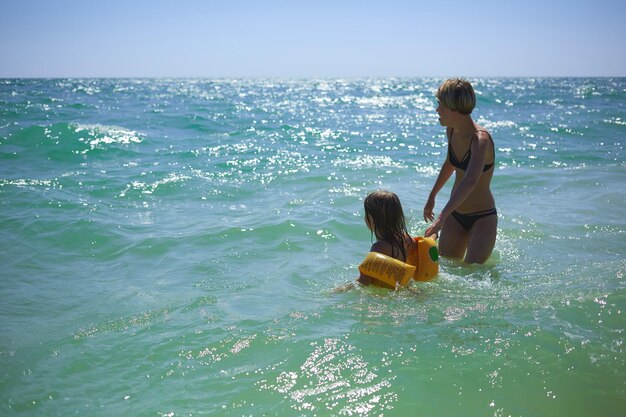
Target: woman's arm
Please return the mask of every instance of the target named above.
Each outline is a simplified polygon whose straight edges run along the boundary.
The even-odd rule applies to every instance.
[[[454,168],[447,158],[446,158],[435,183],[430,193],[426,204],[424,210],[424,219],[427,221],[432,221],[434,218],[434,213],[433,213],[435,202],[435,198],[438,193],[443,187],[448,180],[454,172]]]
[[[446,158],[441,168],[438,176],[426,202],[423,215],[425,221],[430,221],[434,220],[434,214],[435,198],[438,193],[443,187],[448,180],[454,172],[454,168],[450,162],[447,156],[449,152],[446,152]],[[447,128],[447,134],[449,138],[450,128]],[[450,146],[449,142],[447,146]]]

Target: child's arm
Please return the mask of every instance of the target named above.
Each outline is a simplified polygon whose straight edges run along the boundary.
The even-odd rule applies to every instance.
[[[370,252],[376,252],[392,257],[391,245],[385,242],[377,241],[370,247]],[[371,285],[374,281],[378,285],[384,285],[378,280],[366,274],[360,273],[359,277],[357,280],[360,284],[365,285]]]

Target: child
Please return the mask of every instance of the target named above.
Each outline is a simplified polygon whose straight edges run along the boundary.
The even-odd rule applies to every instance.
[[[391,261],[386,265],[371,265],[361,264],[358,282],[364,285],[375,285],[387,288],[395,288],[398,282],[392,287],[390,283],[365,273],[369,270],[384,271],[394,270],[394,276],[397,276],[398,265],[411,268],[409,273],[417,280],[431,280],[437,272],[437,263],[438,255],[435,243],[436,233],[426,240],[420,237],[412,238],[408,233],[402,208],[399,198],[395,193],[382,190],[370,193],[364,200],[365,222],[372,234],[376,236],[376,241],[371,247],[370,252],[378,253],[397,260],[401,263]],[[386,257],[377,256],[382,260]]]

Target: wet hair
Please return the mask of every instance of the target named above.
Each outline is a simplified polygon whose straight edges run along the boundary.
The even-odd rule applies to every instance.
[[[469,81],[461,78],[455,78],[453,79],[449,79],[442,83],[437,90],[436,97],[442,105],[443,105],[447,108],[465,115],[470,115],[476,104],[476,97],[472,86]]]
[[[392,248],[392,254],[401,254],[401,260],[406,260],[405,241],[405,237],[408,233],[402,208],[399,198],[395,193],[383,190],[379,190],[369,194],[364,201],[364,207],[366,218],[369,215],[372,221],[372,235],[376,235],[377,239],[383,240],[389,243]]]

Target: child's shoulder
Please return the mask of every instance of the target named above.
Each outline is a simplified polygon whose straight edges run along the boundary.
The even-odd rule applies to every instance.
[[[394,257],[394,252],[392,244],[389,241],[381,240],[374,243],[369,251],[377,252],[391,257],[397,258],[397,253]],[[408,233],[405,237],[405,250],[407,254],[415,250],[417,245],[414,240]]]
[[[389,242],[382,240],[374,243],[371,247],[370,251],[375,252],[377,252],[388,256],[393,257],[392,252],[392,246]]]

